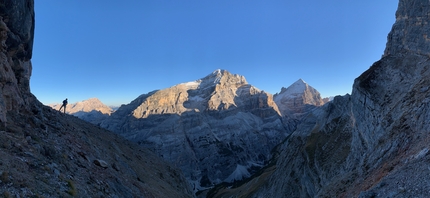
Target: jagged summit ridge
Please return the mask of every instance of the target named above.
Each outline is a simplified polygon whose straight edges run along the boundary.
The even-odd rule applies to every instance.
[[[195,111],[200,112],[208,110],[227,109],[234,106],[237,106],[235,99],[238,95],[247,93],[238,92],[238,89],[243,90],[248,84],[243,76],[231,73],[225,70],[218,69],[205,77],[198,80],[179,84],[166,89],[155,91],[153,93],[143,96],[143,102],[133,111],[133,115],[137,118],[145,118],[151,115],[172,114],[176,114],[180,115],[185,112]],[[253,94],[259,93],[259,90],[251,86],[247,90]]]
[[[185,85],[189,87],[191,89],[198,89],[196,88],[202,89],[209,88],[218,84],[232,83],[237,84],[242,84],[240,85],[248,84],[244,76],[243,76],[236,74],[232,74],[228,71],[223,69],[219,69],[215,70],[211,73],[203,78],[199,79],[198,80],[185,83],[181,83],[180,85]]]

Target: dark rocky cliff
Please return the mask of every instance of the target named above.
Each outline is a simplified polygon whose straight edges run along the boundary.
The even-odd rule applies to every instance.
[[[34,4],[33,0],[0,0],[0,141],[0,196],[7,197],[193,197],[192,192],[181,173],[176,169],[160,159],[150,152],[110,132],[97,127],[72,116],[62,114],[57,111],[43,105],[30,93],[29,84],[32,68],[31,63],[35,16],[33,8]]]
[[[384,54],[384,56],[393,55],[397,56],[402,54],[409,53],[417,53],[423,55],[430,55],[429,34],[430,29],[429,22],[429,2],[424,0],[418,0],[408,1],[400,0],[399,3],[398,9],[396,13],[396,21],[392,28],[392,29],[388,36],[388,40]]]
[[[15,1],[0,1],[0,58],[0,83],[1,87],[0,104],[0,120],[4,123],[7,121],[6,116],[7,112],[16,112],[28,110],[33,99],[29,89],[29,82],[32,68],[31,63],[34,29],[34,18],[33,1],[23,0],[19,0]]]
[[[430,41],[427,37],[430,26],[430,2],[426,0],[400,0],[395,23],[389,35],[384,56],[355,80],[351,95],[336,98],[321,108],[315,110],[301,123],[284,144],[279,146],[276,162],[264,172],[245,184],[235,189],[219,189],[211,195],[259,197],[428,197],[430,190],[429,148],[430,140]]]

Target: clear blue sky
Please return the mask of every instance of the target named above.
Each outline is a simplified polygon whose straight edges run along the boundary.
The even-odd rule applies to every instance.
[[[66,96],[72,104],[95,96],[108,105],[127,104],[141,94],[202,78],[218,68],[245,76],[249,83],[267,92],[274,94],[301,78],[320,92],[325,97],[350,93],[354,79],[371,66],[373,62],[379,60],[384,50],[388,34],[395,20],[395,13],[398,4],[398,0],[365,0],[357,1],[335,0],[306,0],[300,1],[278,0],[133,0],[114,1],[109,0],[35,0],[36,24],[33,54],[33,72],[30,83],[32,92],[43,104],[60,103]]]

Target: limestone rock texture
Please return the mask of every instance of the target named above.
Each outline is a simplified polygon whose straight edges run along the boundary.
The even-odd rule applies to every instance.
[[[32,69],[31,61],[32,53],[34,29],[34,18],[33,1],[23,0],[19,0],[15,1],[0,1],[0,86],[0,121],[3,123],[7,122],[7,113],[12,112],[29,111],[29,107],[33,99],[29,89],[29,82]]]
[[[65,115],[42,104],[30,92],[29,83],[32,67],[31,63],[35,18],[33,0],[0,0],[0,149],[0,196],[5,197],[193,197],[192,191],[181,172],[151,152],[111,132],[95,126],[73,116]],[[95,159],[99,164],[95,164]]]
[[[430,190],[430,158],[429,152],[430,138],[430,42],[426,37],[430,29],[430,2],[426,0],[400,0],[395,22],[389,35],[384,56],[361,75],[355,79],[351,95],[335,97],[333,101],[313,111],[303,121],[285,142],[278,147],[275,162],[262,173],[240,187],[219,189],[214,196],[223,195],[255,197],[428,197]]]
[[[179,84],[166,89],[154,91],[150,93],[141,95],[129,104],[122,106],[107,119],[100,124],[100,126],[113,131],[154,151],[168,161],[181,169],[196,191],[206,189],[222,182],[231,182],[249,177],[255,170],[261,168],[271,157],[271,150],[283,140],[292,130],[288,127],[288,123],[281,115],[271,94],[264,92],[249,84],[244,77],[224,70],[217,70],[205,77],[195,81]]]
[[[97,124],[101,122],[108,117],[113,113],[113,109],[104,104],[97,98],[89,98],[91,99],[84,100],[76,103],[70,104],[67,105],[66,109],[66,113],[69,114],[73,115],[77,117],[93,124]],[[53,104],[47,105],[56,110],[59,110],[62,105],[57,103],[58,104]]]

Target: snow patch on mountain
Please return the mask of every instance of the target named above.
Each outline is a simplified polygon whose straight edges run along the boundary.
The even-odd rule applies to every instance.
[[[199,81],[190,81],[192,82],[188,82],[179,84],[179,85],[183,85],[187,87],[189,89],[195,89],[199,87],[200,83]]]

